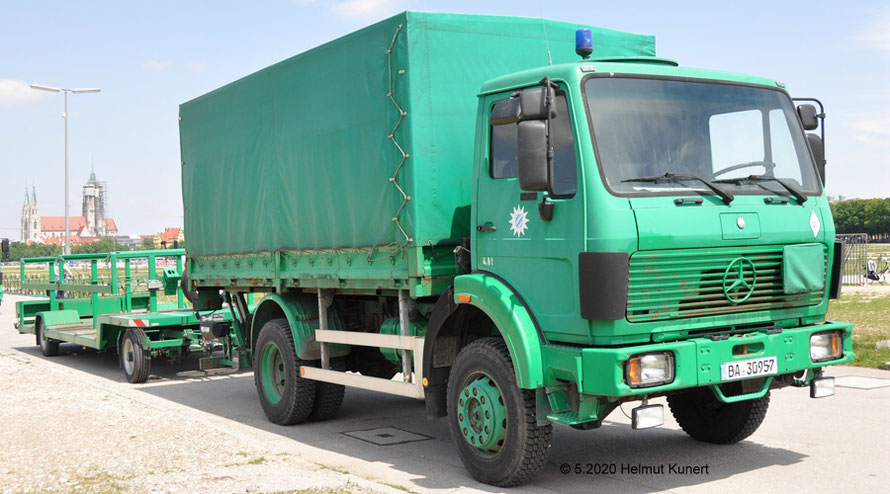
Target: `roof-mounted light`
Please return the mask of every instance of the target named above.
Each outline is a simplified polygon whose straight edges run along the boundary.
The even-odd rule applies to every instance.
[[[590,29],[578,29],[576,32],[575,49],[576,53],[584,59],[589,58],[593,51],[592,35]]]

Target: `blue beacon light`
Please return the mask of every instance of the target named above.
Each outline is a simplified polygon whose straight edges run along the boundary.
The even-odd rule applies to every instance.
[[[592,35],[590,29],[576,29],[575,49],[576,53],[584,59],[589,58],[593,51]]]

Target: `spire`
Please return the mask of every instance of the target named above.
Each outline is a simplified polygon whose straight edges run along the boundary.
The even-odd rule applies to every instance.
[[[92,154],[91,156],[91,168],[90,181],[96,182],[96,178],[94,168],[94,158]]]
[[[25,191],[24,202],[24,206],[26,206],[30,205],[30,200],[28,192],[27,186],[26,184]]]
[[[36,193],[36,186],[32,186],[32,196],[31,203],[32,205],[36,205],[37,204]]]

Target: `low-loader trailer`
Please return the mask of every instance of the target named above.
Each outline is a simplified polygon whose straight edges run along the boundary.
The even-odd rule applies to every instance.
[[[425,400],[428,417],[446,417],[463,462],[475,479],[503,487],[530,481],[547,460],[553,423],[592,430],[620,405],[633,402],[633,429],[661,425],[664,410],[650,399],[664,395],[677,422],[694,440],[732,444],[752,434],[764,418],[772,389],[783,386],[809,387],[812,398],[834,394],[833,381],[822,374],[824,366],[852,361],[851,324],[824,320],[830,298],[838,294],[840,257],[824,188],[823,111],[792,99],[784,84],[773,79],[684,67],[656,55],[653,37],[540,19],[405,12],[274,65],[197,98],[180,106],[181,159],[188,276],[200,310],[233,306],[233,327],[252,362],[260,404],[271,422],[284,425],[334,417],[348,385]],[[256,291],[265,294],[254,311],[247,308],[245,296]]]
[[[211,354],[199,360],[201,369],[225,366],[239,368],[241,359],[235,347],[242,346],[241,342],[232,339],[231,325],[232,311],[220,310],[194,311],[185,300],[187,296],[180,287],[184,249],[169,249],[62,255],[57,257],[25,258],[20,261],[21,288],[45,292],[45,296],[16,302],[16,328],[20,334],[32,334],[44,357],[54,357],[60,354],[62,344],[73,344],[99,352],[116,351],[125,377],[130,383],[142,383],[149,380],[152,358],[163,358],[180,361],[191,351],[203,351]],[[88,270],[88,275],[78,278],[68,266],[75,262]],[[212,354],[219,348],[223,350],[216,355]]]

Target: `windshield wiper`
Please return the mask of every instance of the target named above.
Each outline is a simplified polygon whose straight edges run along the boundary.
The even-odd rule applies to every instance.
[[[695,180],[704,184],[715,193],[722,198],[723,202],[728,206],[734,199],[734,195],[718,186],[710,181],[695,175],[689,174],[683,174],[665,173],[664,175],[656,176],[634,178],[622,180],[622,182],[650,182],[654,183],[665,182],[674,182],[684,180]]]
[[[795,186],[782,179],[765,175],[750,175],[746,177],[731,178],[715,180],[713,181],[717,183],[730,183],[755,182],[774,181],[786,189],[798,202],[801,206],[807,199],[807,198],[802,191]]]

